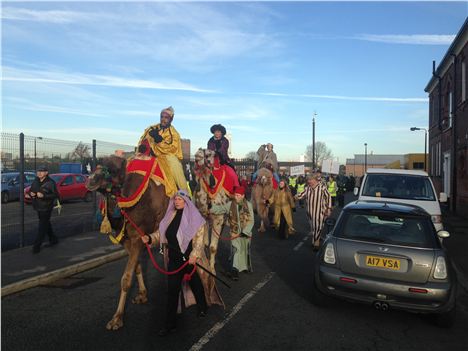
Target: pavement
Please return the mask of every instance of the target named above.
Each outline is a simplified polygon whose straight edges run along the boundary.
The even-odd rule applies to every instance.
[[[39,253],[33,255],[31,246],[11,250],[1,253],[1,293],[2,297],[33,287],[46,284],[96,267],[114,260],[119,259],[127,255],[122,246],[113,244],[107,236],[95,231],[64,238],[60,238],[57,245],[50,247],[45,243]]]
[[[121,258],[127,255],[124,249],[119,245],[113,244],[106,235],[96,232],[89,232],[61,239],[58,245],[48,247],[44,243],[40,253],[34,255],[30,246],[1,253],[1,293],[2,297],[36,286],[48,284],[52,282],[96,267]],[[468,292],[468,256],[466,252],[468,248],[468,219],[448,213],[443,216],[444,225],[451,234],[451,238],[445,239],[444,244],[447,248],[454,262],[461,286]]]

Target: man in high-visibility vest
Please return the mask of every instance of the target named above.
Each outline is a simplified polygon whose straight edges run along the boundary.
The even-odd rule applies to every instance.
[[[297,194],[302,194],[300,193],[304,192],[306,185],[307,185],[304,177],[303,176],[299,176],[296,184]],[[299,206],[300,204],[301,208],[304,208],[304,202],[301,198],[299,201]]]
[[[292,194],[294,197],[297,193],[296,182],[296,176],[290,176],[289,179],[289,184],[288,184]]]
[[[329,180],[327,183],[327,188],[332,200],[332,207],[336,206],[335,205],[337,193],[337,184],[333,176],[331,175],[329,176]]]

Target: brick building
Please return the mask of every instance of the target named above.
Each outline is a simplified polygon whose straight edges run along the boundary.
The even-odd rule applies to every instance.
[[[432,76],[425,89],[429,96],[429,172],[436,188],[437,192],[445,192],[449,198],[450,210],[468,218],[468,114],[467,91],[468,39],[468,18],[460,30],[440,63],[436,69],[434,61]]]
[[[191,143],[190,139],[181,139],[181,143],[183,156],[183,160],[190,160],[191,158]]]

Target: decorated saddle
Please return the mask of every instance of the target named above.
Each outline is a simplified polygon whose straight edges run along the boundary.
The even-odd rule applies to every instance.
[[[224,189],[229,195],[233,195],[235,187],[239,186],[239,181],[236,173],[230,166],[226,165],[221,165],[217,156],[215,156],[214,161],[214,165],[211,171],[211,173],[215,180],[214,186],[209,186],[212,184],[209,184],[205,177],[201,177],[201,185],[208,195],[212,198],[216,196],[221,189]],[[194,170],[197,172],[197,169]]]
[[[160,161],[155,157],[141,156],[143,157],[138,157],[131,160],[127,164],[126,171],[127,175],[133,173],[139,174],[143,176],[143,180],[136,191],[128,197],[118,197],[118,204],[120,208],[126,208],[134,206],[145,192],[151,180],[158,185],[163,184],[165,187],[166,196],[171,197],[176,193],[177,189],[176,185],[172,177],[168,177],[161,166]]]

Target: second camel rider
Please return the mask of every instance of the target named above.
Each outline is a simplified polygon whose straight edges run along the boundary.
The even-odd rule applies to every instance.
[[[215,151],[217,157],[219,161],[220,166],[226,165],[229,167],[225,167],[226,174],[231,180],[234,186],[234,187],[239,186],[239,180],[235,170],[235,168],[228,154],[229,144],[229,140],[225,137],[226,131],[225,127],[220,124],[214,124],[210,129],[211,133],[213,133],[213,137],[210,138],[207,144],[207,148],[210,150]]]

